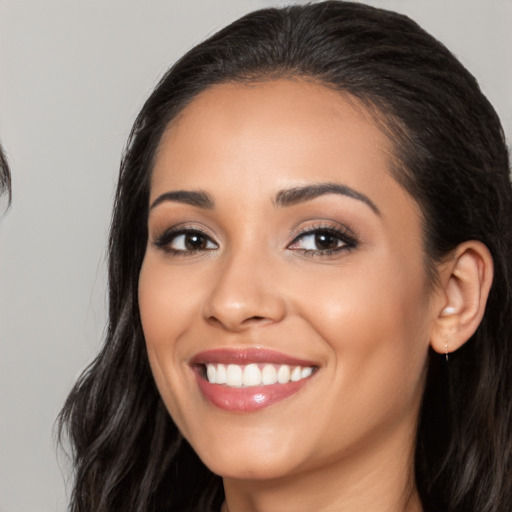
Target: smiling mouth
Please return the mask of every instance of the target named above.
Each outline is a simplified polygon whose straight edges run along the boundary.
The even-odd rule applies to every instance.
[[[320,368],[315,362],[296,358],[276,351],[257,348],[247,349],[214,349],[196,355],[189,363],[196,376],[196,381],[204,399],[215,407],[228,411],[238,413],[257,411],[275,404],[296,394],[313,379]]]

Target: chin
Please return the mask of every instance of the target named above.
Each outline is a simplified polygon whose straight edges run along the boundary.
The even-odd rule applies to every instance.
[[[279,478],[295,472],[301,464],[301,453],[287,445],[286,441],[273,440],[268,438],[264,439],[264,435],[260,431],[258,440],[252,435],[248,440],[247,436],[232,436],[231,441],[225,443],[218,440],[205,446],[192,446],[205,465],[214,473],[224,478],[255,480],[263,480]]]
[[[275,461],[255,461],[249,462],[246,460],[218,461],[212,464],[206,464],[209,469],[214,473],[224,478],[236,480],[274,480],[291,474],[294,472],[292,468],[285,464]]]

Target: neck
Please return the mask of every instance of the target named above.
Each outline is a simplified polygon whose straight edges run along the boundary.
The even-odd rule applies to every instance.
[[[394,440],[388,439],[377,447],[373,445],[366,448],[364,453],[358,450],[357,455],[347,456],[330,465],[272,480],[240,480],[228,478],[224,479],[226,499],[222,512],[307,512],[313,511],[322,512],[423,512],[414,478],[414,433],[399,432],[411,440],[404,449],[404,437],[396,436]]]

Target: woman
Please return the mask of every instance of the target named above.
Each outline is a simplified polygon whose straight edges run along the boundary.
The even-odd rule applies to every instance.
[[[110,240],[110,318],[106,342],[100,354],[76,384],[60,416],[72,444],[76,476],[71,511],[221,510],[226,511],[349,510],[498,512],[511,509],[512,316],[511,303],[512,196],[507,149],[497,115],[468,71],[438,42],[405,16],[348,2],[323,3],[259,11],[242,18],[187,53],[162,79],[136,120],[121,167]]]

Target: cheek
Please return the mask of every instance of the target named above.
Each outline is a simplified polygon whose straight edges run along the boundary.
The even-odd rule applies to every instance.
[[[397,391],[410,390],[410,394],[415,394],[422,381],[429,343],[428,303],[423,268],[411,265],[394,263],[395,258],[388,258],[384,255],[381,260],[373,260],[371,265],[359,264],[343,268],[336,279],[310,275],[305,286],[309,290],[298,307],[302,315],[329,347],[336,380],[341,388],[353,390],[360,398],[362,393],[367,393],[369,398],[376,396],[383,400],[392,400]],[[413,397],[402,395],[405,400]]]
[[[187,415],[187,404],[182,402],[188,391],[184,371],[184,363],[183,345],[180,340],[190,324],[190,320],[198,300],[193,293],[194,287],[190,280],[183,277],[183,272],[170,272],[166,265],[153,254],[146,254],[139,277],[138,297],[141,320],[150,366],[156,385],[171,416],[182,432],[186,435],[187,429],[184,419]]]
[[[165,264],[159,260],[158,255],[147,253],[142,266],[139,278],[138,296],[140,316],[150,364],[157,385],[164,396],[169,394],[166,390],[168,380],[175,381],[178,377],[173,369],[181,359],[179,352],[179,340],[186,324],[191,298],[190,293],[186,293],[184,289],[185,283],[181,282],[167,269]]]
[[[331,355],[327,369],[331,375],[331,394],[326,398],[327,406],[319,414],[324,416],[317,420],[327,426],[324,435],[332,440],[332,446],[351,444],[362,430],[370,434],[367,439],[377,439],[405,420],[414,422],[421,402],[428,349],[428,332],[425,311],[425,298],[422,280],[410,278],[405,282],[401,270],[388,267],[386,272],[380,272],[374,268],[360,273],[355,268],[337,285],[326,281],[321,291],[317,289],[315,301],[311,295],[303,308],[304,314],[310,324],[329,347]],[[359,425],[355,431],[349,428],[345,430],[346,439],[340,439],[340,425]]]
[[[197,305],[200,300],[199,294],[201,289],[192,282],[193,275],[185,272],[171,272],[164,263],[160,262],[158,257],[149,253],[144,260],[140,273],[138,295],[141,320],[148,351],[164,349],[168,351],[173,350],[185,327],[189,322],[191,316],[197,309]]]
[[[301,302],[303,312],[307,316],[307,310],[312,308],[309,316],[319,329],[323,327],[348,334],[352,328],[354,337],[367,330],[376,329],[384,335],[410,328],[422,319],[427,320],[428,300],[426,296],[426,287],[423,269],[417,265],[408,265],[404,260],[394,263],[395,258],[382,255],[379,259],[375,258],[360,259],[356,264],[348,264],[333,271],[320,271],[303,273],[301,285],[303,293],[293,293]]]

